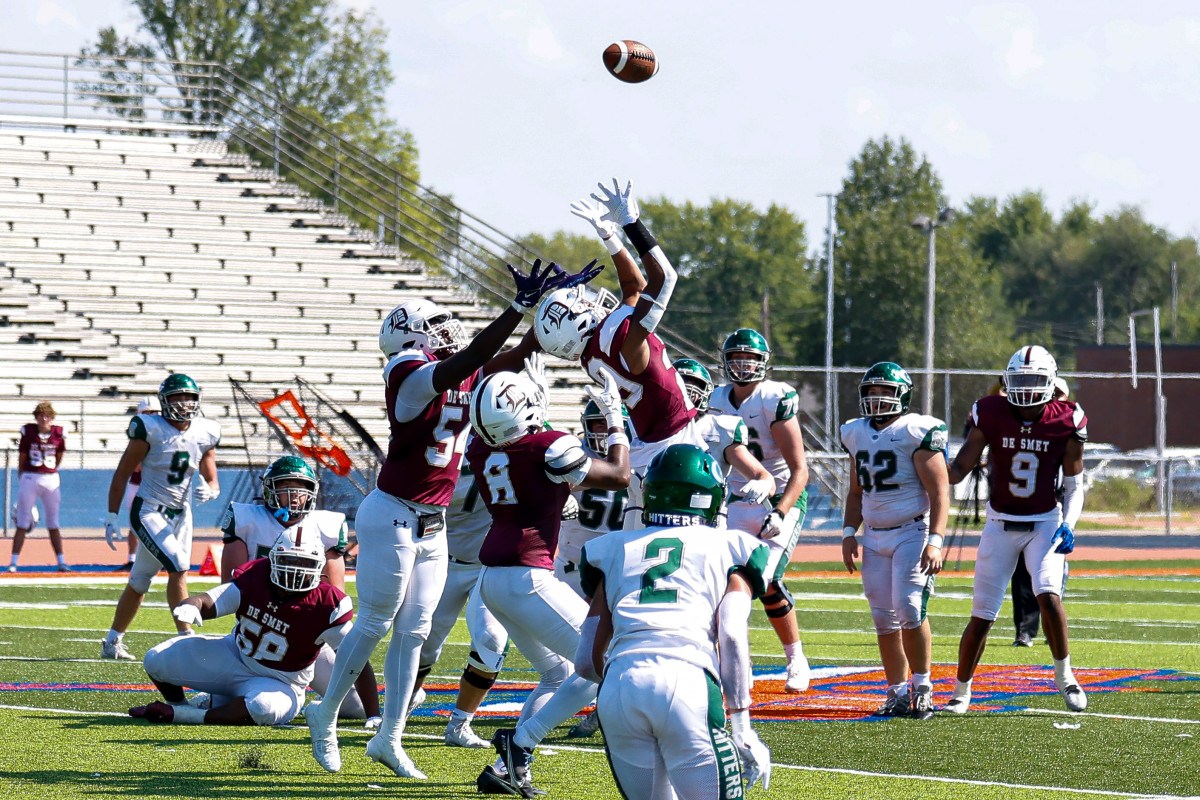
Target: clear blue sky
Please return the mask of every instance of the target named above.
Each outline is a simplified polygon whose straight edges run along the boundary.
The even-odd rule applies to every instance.
[[[1056,213],[1075,198],[1091,200],[1103,214],[1125,203],[1142,207],[1148,219],[1178,235],[1200,236],[1196,131],[1200,118],[1200,7],[1193,1],[911,4],[866,0],[856,3],[617,1],[603,3],[469,0],[354,2],[356,8],[373,7],[389,29],[394,85],[388,95],[390,113],[417,137],[424,183],[454,196],[463,207],[508,233],[590,230],[567,212],[567,204],[613,173],[633,178],[639,193],[704,204],[713,196],[786,206],[807,221],[810,248],[823,246],[826,192],[838,190],[848,164],[869,137],[904,136],[932,161],[953,203],[977,194],[1003,197],[1027,189],[1042,190]],[[122,0],[8,0],[0,48],[73,53],[107,23],[132,32],[134,17]],[[658,52],[662,71],[648,83],[632,86],[618,82],[604,71],[599,55],[609,42],[623,38],[641,40]]]

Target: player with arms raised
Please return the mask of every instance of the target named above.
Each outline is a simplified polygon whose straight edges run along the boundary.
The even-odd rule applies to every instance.
[[[640,218],[639,207],[628,182],[623,191],[614,177],[612,190],[601,184],[594,205],[583,199],[571,205],[572,212],[592,224],[614,260],[622,291],[622,303],[613,311],[602,297],[578,289],[557,291],[547,295],[538,308],[534,328],[537,344],[548,353],[569,360],[577,360],[599,386],[604,368],[614,375],[637,436],[631,445],[630,462],[633,471],[625,513],[625,527],[641,527],[640,476],[654,456],[673,443],[703,444],[692,423],[695,412],[658,336],[654,334],[673,293],[678,274]],[[647,270],[645,279],[618,236],[618,224],[633,245]]]
[[[1087,419],[1082,408],[1074,402],[1053,399],[1057,365],[1051,353],[1039,346],[1024,346],[1012,356],[1003,375],[1006,395],[988,395],[977,400],[971,412],[972,429],[948,470],[951,483],[963,481],[979,461],[985,447],[990,448],[989,498],[986,520],[976,558],[972,615],[960,641],[956,688],[944,710],[958,714],[965,713],[970,703],[972,677],[986,646],[988,633],[998,615],[1019,554],[1023,553],[1042,614],[1045,634],[1054,660],[1055,682],[1070,711],[1084,711],[1088,700],[1071,671],[1067,620],[1061,599],[1065,558],[1074,548],[1074,530],[1082,513],[1084,497],[1083,458]],[[1061,509],[1054,488],[1061,467],[1063,493]]]
[[[379,345],[388,360],[384,369],[385,399],[391,433],[387,455],[374,490],[362,501],[355,520],[358,542],[357,579],[360,607],[357,621],[337,655],[326,696],[305,711],[315,758],[327,771],[340,771],[341,759],[335,731],[336,711],[381,639],[394,627],[385,662],[385,700],[382,726],[367,746],[367,755],[390,769],[399,777],[425,779],[401,747],[402,732],[419,665],[420,652],[445,582],[447,563],[445,513],[459,476],[459,466],[467,435],[467,406],[485,363],[492,372],[515,360],[513,351],[495,356],[527,311],[533,310],[546,291],[587,282],[600,271],[589,266],[576,275],[567,275],[553,263],[543,271],[539,260],[528,277],[509,267],[518,288],[515,300],[464,348],[465,332],[449,312],[426,300],[409,300],[394,308],[380,326]]]
[[[949,488],[945,455],[947,430],[943,420],[909,412],[913,384],[907,372],[893,362],[881,362],[868,369],[859,385],[861,417],[841,426],[841,442],[853,461],[844,508],[843,561],[852,574],[859,551],[855,532],[864,521],[862,581],[872,614],[888,687],[886,700],[875,716],[911,716],[924,721],[933,717],[933,689],[931,679],[931,634],[925,606],[942,563],[941,549],[948,516]],[[913,690],[908,687],[911,666]]]
[[[762,594],[768,553],[762,542],[739,531],[715,529],[725,493],[724,481],[710,453],[690,445],[673,445],[656,457],[645,474],[645,529],[616,532],[586,544],[583,556],[583,582],[592,600],[576,657],[576,670],[602,682],[597,705],[613,775],[623,796],[632,800],[681,797],[691,800],[722,800],[743,796],[742,769],[750,786],[761,777],[765,789],[770,784],[770,752],[749,725],[751,674],[747,633],[752,594]],[[732,742],[724,727],[727,703],[733,727]]]

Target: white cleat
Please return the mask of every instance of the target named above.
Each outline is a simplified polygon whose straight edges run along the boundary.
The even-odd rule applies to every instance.
[[[449,746],[469,748],[491,748],[491,743],[478,736],[473,730],[469,722],[457,723],[452,721],[448,724],[445,734],[445,743]]]
[[[411,716],[415,710],[423,704],[427,697],[426,691],[422,688],[418,688],[411,696],[407,712],[406,718]]]
[[[330,772],[339,772],[342,765],[336,731],[336,717],[327,720],[322,712],[322,706],[320,702],[314,701],[305,709],[305,720],[310,732],[313,756],[324,769]]]
[[[1081,712],[1085,710],[1087,706],[1087,696],[1079,685],[1075,683],[1071,683],[1060,689],[1068,709],[1073,712]]]
[[[212,697],[210,693],[198,692],[192,695],[187,704],[194,708],[207,710],[212,708]]]
[[[392,770],[397,777],[421,780],[426,780],[427,776],[417,768],[400,745],[393,749],[384,737],[377,734],[367,743],[366,754],[373,760]]]
[[[789,693],[802,693],[807,691],[810,685],[810,668],[807,658],[801,654],[789,663],[787,669],[787,676],[784,687],[785,691]]]
[[[958,696],[953,697],[943,706],[942,710],[949,713],[961,715],[966,713],[970,704],[970,695],[960,697]]]
[[[106,640],[102,642],[101,658],[111,660],[134,661],[138,660],[128,650],[122,641],[111,643]]]

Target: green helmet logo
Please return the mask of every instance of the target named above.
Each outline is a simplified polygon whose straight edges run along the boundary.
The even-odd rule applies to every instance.
[[[728,380],[740,384],[756,382],[764,380],[768,373],[771,351],[766,339],[754,329],[743,328],[735,331],[726,338],[722,348],[722,362],[723,370]]]
[[[262,479],[262,498],[267,509],[284,523],[301,518],[315,509],[319,482],[314,471],[305,460],[297,456],[290,455],[279,458],[269,466]],[[295,484],[284,486],[280,484],[289,481]]]
[[[158,396],[163,416],[169,420],[179,422],[189,421],[199,416],[201,395],[198,384],[185,374],[177,373],[168,376],[159,387]]]
[[[702,414],[707,412],[709,408],[709,400],[714,387],[710,373],[704,366],[694,359],[686,358],[680,358],[673,362],[672,366],[680,376],[683,381],[686,393],[693,406]]]
[[[716,522],[725,493],[724,477],[712,456],[702,448],[687,444],[676,444],[668,447],[653,459],[646,473],[643,484],[643,521],[648,525],[676,526],[702,523],[712,525]]]
[[[584,439],[589,448],[600,457],[606,457],[608,449],[608,429],[604,414],[600,410],[595,401],[588,399],[580,418]],[[622,415],[626,434],[631,441],[636,437],[629,417],[628,409],[622,404]],[[596,421],[600,423],[599,430],[593,430],[593,425]]]
[[[861,416],[869,418],[885,418],[909,412],[913,383],[911,378],[905,370],[894,362],[881,362],[870,367],[864,375],[859,387]],[[872,387],[883,387],[885,392],[872,391]]]

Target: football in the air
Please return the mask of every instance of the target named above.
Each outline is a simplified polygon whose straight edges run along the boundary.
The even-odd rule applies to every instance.
[[[629,83],[638,83],[646,81],[658,72],[659,62],[652,50],[640,42],[629,40],[622,40],[609,45],[603,52],[603,63],[611,74],[620,80]]]

